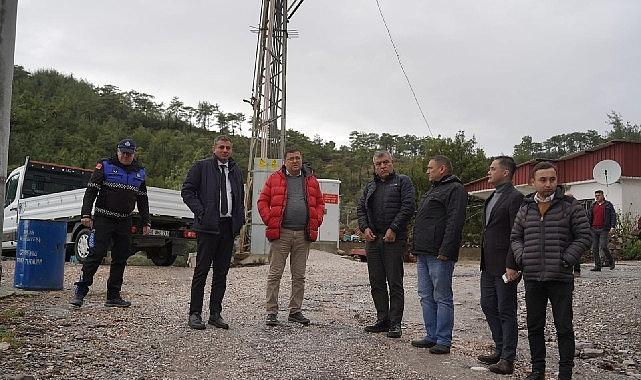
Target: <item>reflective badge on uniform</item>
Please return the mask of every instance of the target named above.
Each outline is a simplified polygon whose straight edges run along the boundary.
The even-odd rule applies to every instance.
[[[95,230],[91,230],[91,231],[88,237],[88,245],[89,249],[93,249],[95,246]]]
[[[96,169],[101,169],[102,167],[102,163],[97,163],[96,165]]]

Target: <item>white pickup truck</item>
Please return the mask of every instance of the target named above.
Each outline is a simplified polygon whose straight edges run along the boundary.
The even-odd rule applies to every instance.
[[[81,208],[86,186],[93,170],[27,160],[25,164],[13,170],[6,181],[2,243],[3,253],[15,253],[17,227],[20,219],[67,220],[67,254],[68,258],[74,255],[82,262],[89,254],[88,241],[90,230],[80,223]],[[196,233],[191,228],[193,221],[193,214],[183,202],[179,191],[153,187],[147,187],[152,228],[150,235],[142,235],[139,214],[134,211],[131,233],[131,245],[132,253],[143,250],[156,265],[167,266],[172,265],[177,256],[184,253],[187,241],[196,237]]]

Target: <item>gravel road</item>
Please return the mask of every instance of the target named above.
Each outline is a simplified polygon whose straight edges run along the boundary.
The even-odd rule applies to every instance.
[[[410,346],[410,340],[423,335],[423,327],[416,287],[416,266],[410,263],[405,266],[406,303],[402,339],[364,333],[362,327],[376,319],[368,284],[366,264],[320,251],[311,251],[308,267],[304,312],[313,322],[307,328],[286,321],[286,307],[290,289],[287,269],[281,287],[281,327],[264,326],[264,292],[268,266],[231,268],[223,315],[231,324],[230,331],[209,327],[203,331],[190,330],[186,324],[192,268],[127,267],[123,297],[134,302],[130,309],[104,308],[107,267],[101,267],[84,306],[78,309],[68,304],[80,266],[68,263],[65,272],[65,290],[0,298],[0,379],[32,376],[38,379],[60,378],[133,379],[472,379],[523,378],[529,368],[522,283],[519,287],[519,321],[520,329],[517,371],[514,376],[498,376],[485,371],[474,357],[491,349],[489,331],[479,306],[478,262],[459,262],[455,270],[455,326],[453,347],[451,355],[437,356]],[[577,342],[576,379],[606,379],[641,378],[641,262],[627,262],[619,264],[614,271],[590,272],[585,264],[582,277],[576,280],[574,320]],[[557,351],[551,313],[548,309],[548,378],[555,378]],[[13,262],[4,262],[5,273],[4,286],[13,278]]]

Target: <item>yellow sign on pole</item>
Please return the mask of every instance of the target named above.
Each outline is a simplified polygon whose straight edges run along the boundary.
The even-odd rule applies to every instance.
[[[278,163],[276,159],[272,159],[271,164],[271,169],[274,170],[278,169]]]
[[[263,169],[266,168],[266,164],[265,160],[261,159],[260,158],[259,164],[259,168]]]

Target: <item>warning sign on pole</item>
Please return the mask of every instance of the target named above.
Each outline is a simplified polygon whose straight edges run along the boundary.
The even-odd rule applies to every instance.
[[[323,199],[326,205],[327,204],[338,204],[339,202],[339,195],[337,194],[323,193]]]

